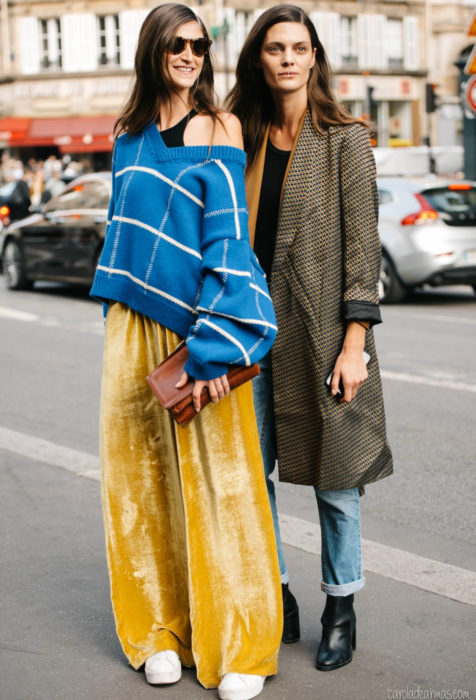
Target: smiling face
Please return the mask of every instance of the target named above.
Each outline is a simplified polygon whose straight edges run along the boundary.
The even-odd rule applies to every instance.
[[[314,64],[316,49],[312,49],[310,33],[304,24],[296,22],[280,22],[270,27],[266,33],[260,52],[259,65],[263,71],[265,81],[273,92],[284,93],[296,92],[306,88],[311,68]]]
[[[171,89],[176,92],[188,91],[195,83],[198,79],[204,63],[204,57],[196,56],[192,51],[190,42],[187,42],[183,51],[178,54],[174,54],[170,51],[167,52],[164,59],[165,63],[165,73],[168,77],[168,81]],[[195,21],[190,21],[181,25],[176,31],[175,36],[187,39],[194,39],[203,38],[203,33],[199,23]]]

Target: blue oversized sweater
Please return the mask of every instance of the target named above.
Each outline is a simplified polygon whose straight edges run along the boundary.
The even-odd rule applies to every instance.
[[[276,334],[276,321],[264,274],[249,244],[248,221],[244,183],[245,153],[239,149],[226,146],[202,146],[167,148],[155,124],[151,123],[140,135],[122,135],[116,142],[113,158],[113,186],[104,246],[90,294],[104,302],[118,301],[157,321],[186,339],[190,356],[185,370],[196,379],[211,379],[225,373],[229,364],[248,365],[262,358],[270,349]]]

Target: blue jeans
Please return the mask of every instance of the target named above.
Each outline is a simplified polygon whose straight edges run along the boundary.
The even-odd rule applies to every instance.
[[[362,575],[360,512],[358,487],[349,489],[323,490],[314,489],[317,501],[321,530],[321,561],[322,577],[321,588],[325,593],[335,596],[346,596],[359,590],[366,584]],[[288,574],[282,547],[276,502],[275,485],[270,477],[275,468],[277,456],[275,423],[272,390],[271,358],[269,353],[260,363],[261,373],[253,379],[254,404],[268,491],[272,512],[277,545],[282,583],[288,582]]]

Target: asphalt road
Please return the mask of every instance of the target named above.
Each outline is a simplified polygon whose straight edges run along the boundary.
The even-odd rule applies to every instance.
[[[174,690],[148,689],[124,663],[106,602],[108,597],[97,483],[48,465],[46,458],[25,457],[22,442],[35,445],[34,438],[94,456],[97,452],[98,403],[103,330],[101,308],[82,290],[43,284],[31,292],[0,292],[0,427],[17,437],[18,446],[5,449],[0,440],[0,475],[2,479],[2,547],[10,565],[1,567],[1,589],[4,593],[0,671],[0,697],[9,700],[32,698],[91,698],[142,697],[201,698],[191,674]],[[476,571],[474,486],[476,405],[476,298],[468,287],[417,293],[406,304],[383,307],[384,323],[375,330],[384,387],[389,437],[396,461],[393,477],[368,487],[362,505],[364,537],[391,552],[407,552],[469,571]],[[310,661],[318,628],[317,614],[305,615],[303,642],[283,650],[280,677],[267,683],[263,697],[310,699],[318,696],[347,699],[390,697],[388,689],[412,687],[469,689],[474,678],[474,607],[399,582],[377,569],[361,597],[368,645],[347,669],[335,674],[318,674]],[[295,544],[286,548],[293,586],[301,597],[303,612],[314,610],[318,587],[318,559]],[[313,489],[279,484],[278,503],[280,512],[304,522],[317,522]],[[382,610],[388,624],[379,625],[374,610]],[[297,676],[303,653],[308,666]],[[384,656],[370,672],[380,651]]]

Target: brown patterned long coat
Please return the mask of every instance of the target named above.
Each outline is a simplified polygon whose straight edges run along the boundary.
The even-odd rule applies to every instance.
[[[364,485],[392,474],[392,457],[386,438],[385,419],[381,383],[372,330],[367,331],[365,348],[371,357],[368,367],[369,376],[350,403],[340,404],[325,388],[325,379],[332,370],[342,347],[346,320],[380,321],[377,286],[380,261],[380,242],[377,228],[378,198],[375,180],[375,165],[367,131],[361,124],[332,127],[323,135],[317,135],[307,111],[295,142],[283,188],[271,282],[271,293],[277,314],[278,334],[272,352],[273,385],[278,447],[279,475],[281,481],[314,485],[321,489],[341,489]],[[266,137],[258,157],[247,178],[251,240],[254,235],[264,161]]]

